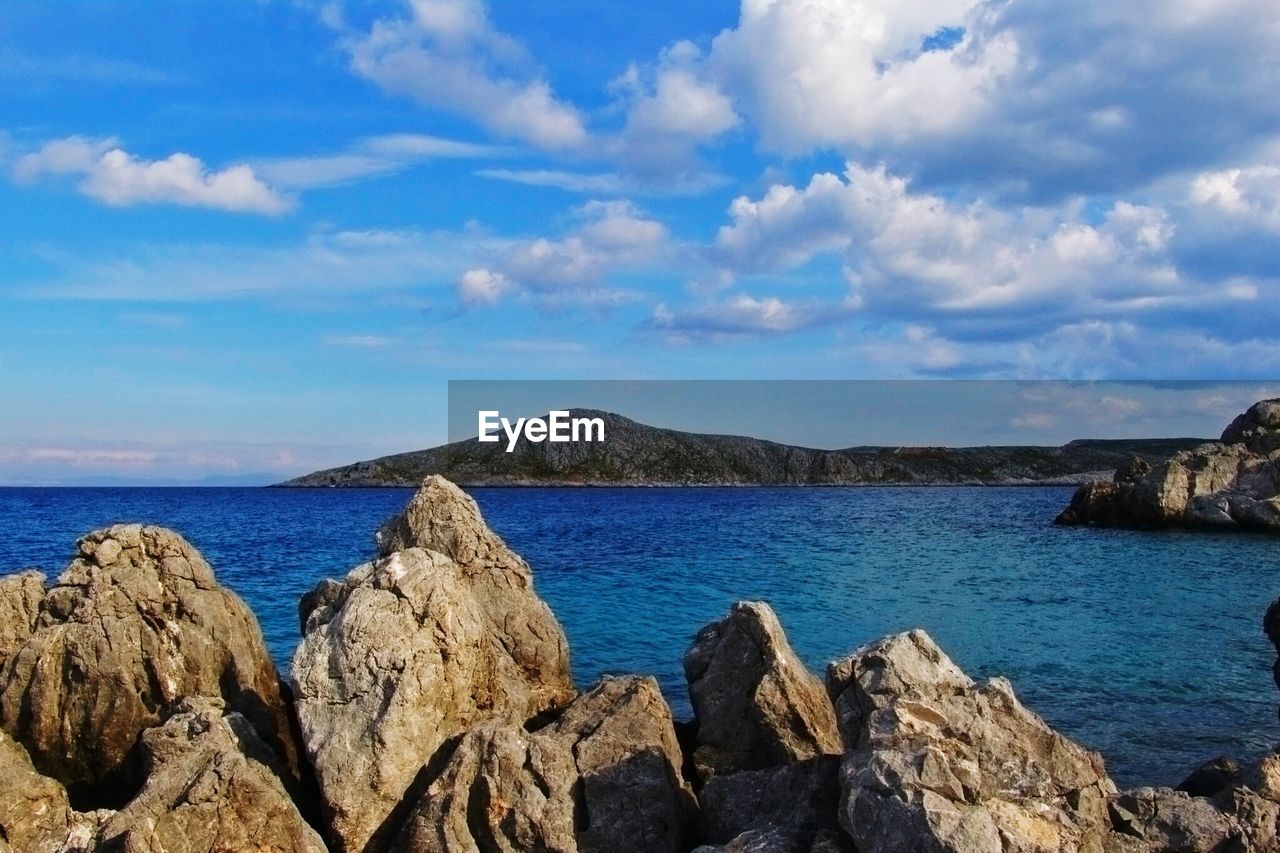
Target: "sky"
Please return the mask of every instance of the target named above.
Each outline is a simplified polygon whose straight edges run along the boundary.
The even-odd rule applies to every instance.
[[[9,0],[0,22],[0,484],[278,477],[437,443],[445,439],[449,379],[1238,379],[1261,383],[1280,375],[1280,12],[1272,0],[988,0],[708,0],[702,3],[545,0],[228,0],[215,6],[190,0]]]

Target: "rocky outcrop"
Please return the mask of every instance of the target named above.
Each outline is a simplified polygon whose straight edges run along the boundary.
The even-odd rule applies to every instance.
[[[1116,789],[1106,775],[1101,758],[1057,734],[1018,702],[1009,684],[1000,678],[975,686],[922,631],[888,638],[858,651],[828,669],[828,687],[840,709],[846,738],[854,745],[843,760],[840,821],[861,853],[895,850],[1008,853],[1020,851],[1100,850],[1111,829],[1105,805]]]
[[[1219,443],[1209,443],[1179,453],[1153,467],[1133,466],[1118,471],[1113,481],[1086,484],[1078,489],[1068,507],[1056,518],[1060,525],[1094,524],[1108,526],[1189,526],[1280,531],[1280,400],[1263,400],[1252,407],[1226,428]]]
[[[43,597],[31,633],[6,662],[0,676],[0,725],[27,748],[37,769],[65,784],[80,807],[119,806],[136,792],[142,780],[139,734],[165,720],[172,705],[184,697],[215,696],[246,717],[292,770],[297,758],[275,668],[267,654],[256,619],[241,600],[218,584],[202,556],[177,534],[162,528],[124,525],[94,532],[78,542],[78,555]],[[17,583],[27,594],[18,610],[25,613],[38,596],[30,577]]]
[[[502,720],[518,726],[531,718],[568,704],[574,696],[565,637],[550,609],[534,594],[529,567],[486,527],[473,500],[448,481],[429,477],[403,514],[385,525],[380,536],[381,558],[353,570],[343,582],[324,582],[303,604],[304,637],[293,661],[297,713],[304,741],[318,779],[333,838],[347,851],[377,849],[388,842],[419,791],[410,789],[441,746],[485,720]]]
[[[34,570],[0,578],[0,672],[3,672],[6,663],[25,643],[33,633],[45,593],[45,577],[40,573]]]
[[[142,853],[239,851],[250,850],[322,853],[327,849],[318,834],[305,822],[281,781],[285,771],[278,758],[261,740],[255,728],[239,712],[225,713],[221,700],[195,699],[185,701],[163,725],[144,732],[141,740],[147,775],[146,785],[134,799],[104,823],[99,834],[102,848]]]
[[[825,754],[840,754],[842,746],[833,711],[820,681],[804,667],[792,650],[774,612],[766,603],[740,602],[734,605],[727,617],[700,630],[682,661],[697,722],[697,746],[693,758],[703,780],[721,774],[778,766]]]
[[[611,853],[674,853],[688,849],[693,836],[696,805],[692,791],[680,775],[681,757],[670,713],[653,678],[607,679],[572,703],[556,721],[531,734],[513,723],[494,720],[480,724],[463,735],[438,774],[431,781],[392,848],[398,851],[542,850]]]

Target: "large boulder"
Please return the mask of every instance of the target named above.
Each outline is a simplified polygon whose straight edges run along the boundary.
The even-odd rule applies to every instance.
[[[75,803],[81,807],[118,806],[131,797],[142,783],[139,734],[164,720],[171,706],[182,697],[217,697],[245,716],[291,769],[298,759],[276,671],[267,652],[255,617],[241,600],[219,585],[203,557],[176,533],[157,527],[122,525],[91,533],[78,542],[78,555],[43,597],[33,631],[5,664],[0,677],[0,726],[26,746],[37,769],[66,785]]]
[[[227,713],[221,700],[195,699],[185,701],[165,723],[142,734],[141,741],[148,778],[139,795],[104,823],[99,833],[103,848],[142,853],[215,853],[244,850],[325,853],[326,847],[318,834],[304,821],[282,782],[286,772],[276,755],[262,742],[255,728],[238,712]]]
[[[82,815],[73,810],[64,787],[54,779],[42,775],[35,770],[25,749],[5,733],[0,732],[0,851],[19,853],[75,853],[91,849],[97,834],[97,825],[106,814]]]
[[[807,670],[791,648],[774,612],[766,603],[740,602],[733,605],[727,617],[698,631],[682,662],[697,723],[697,746],[693,759],[704,781],[716,775],[781,765],[826,754],[839,754],[843,749],[832,706],[819,680]]]
[[[530,568],[486,527],[473,500],[444,478],[430,477],[414,497],[403,515],[384,526],[381,558],[353,570],[343,582],[325,581],[303,604],[304,637],[293,659],[296,708],[304,742],[316,773],[334,841],[348,852],[385,847],[418,792],[408,789],[441,746],[484,720],[497,719],[518,724],[569,703],[574,697],[566,639],[550,609],[534,593]]]
[[[852,747],[843,760],[840,820],[860,853],[907,850],[923,853],[997,853],[1100,850],[1111,830],[1106,811],[1107,797],[1115,791],[1099,757],[1056,733],[1018,702],[1008,682],[998,678],[975,686],[922,631],[883,639],[830,666],[827,687],[841,708],[841,719]]]
[[[464,734],[413,810],[392,849],[428,853],[481,850],[622,853],[675,853],[689,849],[697,807],[692,791],[680,775],[681,757],[670,713],[653,678],[607,679],[572,703],[556,721],[533,733],[509,722],[489,720]]]
[[[35,629],[40,610],[40,605],[45,596],[45,578],[41,573],[32,570],[0,578],[0,672],[3,672],[5,664],[27,641]]]
[[[1280,530],[1280,400],[1263,400],[1235,419],[1223,433],[1221,442],[1205,444],[1179,453],[1148,470],[1134,468],[1118,471],[1113,482],[1087,483],[1076,491],[1069,506],[1056,518],[1059,524],[1093,524],[1107,526],[1184,526]]]

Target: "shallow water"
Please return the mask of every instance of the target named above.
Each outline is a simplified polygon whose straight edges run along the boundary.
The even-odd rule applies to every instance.
[[[556,611],[569,637],[576,677],[585,685],[607,671],[654,673],[678,716],[690,713],[679,660],[693,633],[743,597],[772,603],[798,652],[813,668],[887,632],[924,627],[974,677],[1007,675],[1025,703],[1066,734],[1103,753],[1119,785],[1175,783],[1200,761],[1225,752],[1247,757],[1268,748],[1280,735],[1271,666],[1276,656],[1259,629],[1265,606],[1280,593],[1280,538],[1243,535],[1055,528],[1049,523],[1072,493],[1064,488],[887,488],[835,489],[473,489],[489,523],[533,566],[538,591]],[[284,668],[298,639],[296,600],[320,578],[340,575],[372,554],[372,530],[407,501],[410,490],[86,489],[0,489],[0,573],[36,565],[53,577],[68,562],[77,536],[117,521],[144,521],[176,528],[205,554],[224,583],[238,592],[258,614],[272,653]]]

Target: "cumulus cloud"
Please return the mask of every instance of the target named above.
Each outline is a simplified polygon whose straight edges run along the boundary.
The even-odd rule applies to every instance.
[[[1190,198],[1194,203],[1224,215],[1230,219],[1280,233],[1280,166],[1261,165],[1252,167],[1203,172],[1196,176],[1190,188]]]
[[[366,33],[349,32],[344,41],[353,70],[390,92],[406,95],[427,106],[450,110],[470,117],[491,132],[551,150],[573,149],[584,145],[589,138],[578,110],[557,98],[517,41],[493,28],[482,0],[410,0],[406,15],[377,19]]]
[[[1111,314],[1193,302],[1206,295],[1197,283],[1184,281],[1165,251],[1175,230],[1165,210],[1118,201],[1097,221],[1089,221],[1077,204],[1058,209],[1028,208],[1006,211],[978,202],[959,204],[932,194],[914,192],[906,180],[880,168],[850,164],[843,176],[820,172],[804,188],[777,184],[756,201],[740,196],[729,208],[731,222],[720,229],[714,247],[722,266],[734,273],[756,273],[799,266],[824,253],[840,257],[851,292],[868,312],[889,317],[930,318],[932,322],[985,320],[986,331],[1042,328],[1081,312]]]
[[[567,236],[559,240],[540,238],[513,243],[495,255],[487,265],[466,270],[457,281],[457,293],[464,302],[494,304],[509,292],[526,293],[545,305],[578,304],[608,305],[627,300],[629,294],[608,284],[609,275],[619,270],[642,268],[658,260],[668,240],[667,228],[627,201],[592,201],[574,211],[579,223]]]
[[[238,212],[278,215],[291,209],[294,203],[260,179],[249,165],[234,165],[222,170],[210,170],[201,160],[185,153],[175,153],[162,160],[146,160],[128,153],[114,139],[90,140],[79,136],[49,141],[35,151],[21,156],[14,165],[14,176],[20,182],[31,183],[48,176],[76,176],[81,179],[78,188],[83,194],[109,205],[124,207],[142,203],[165,203]]]

